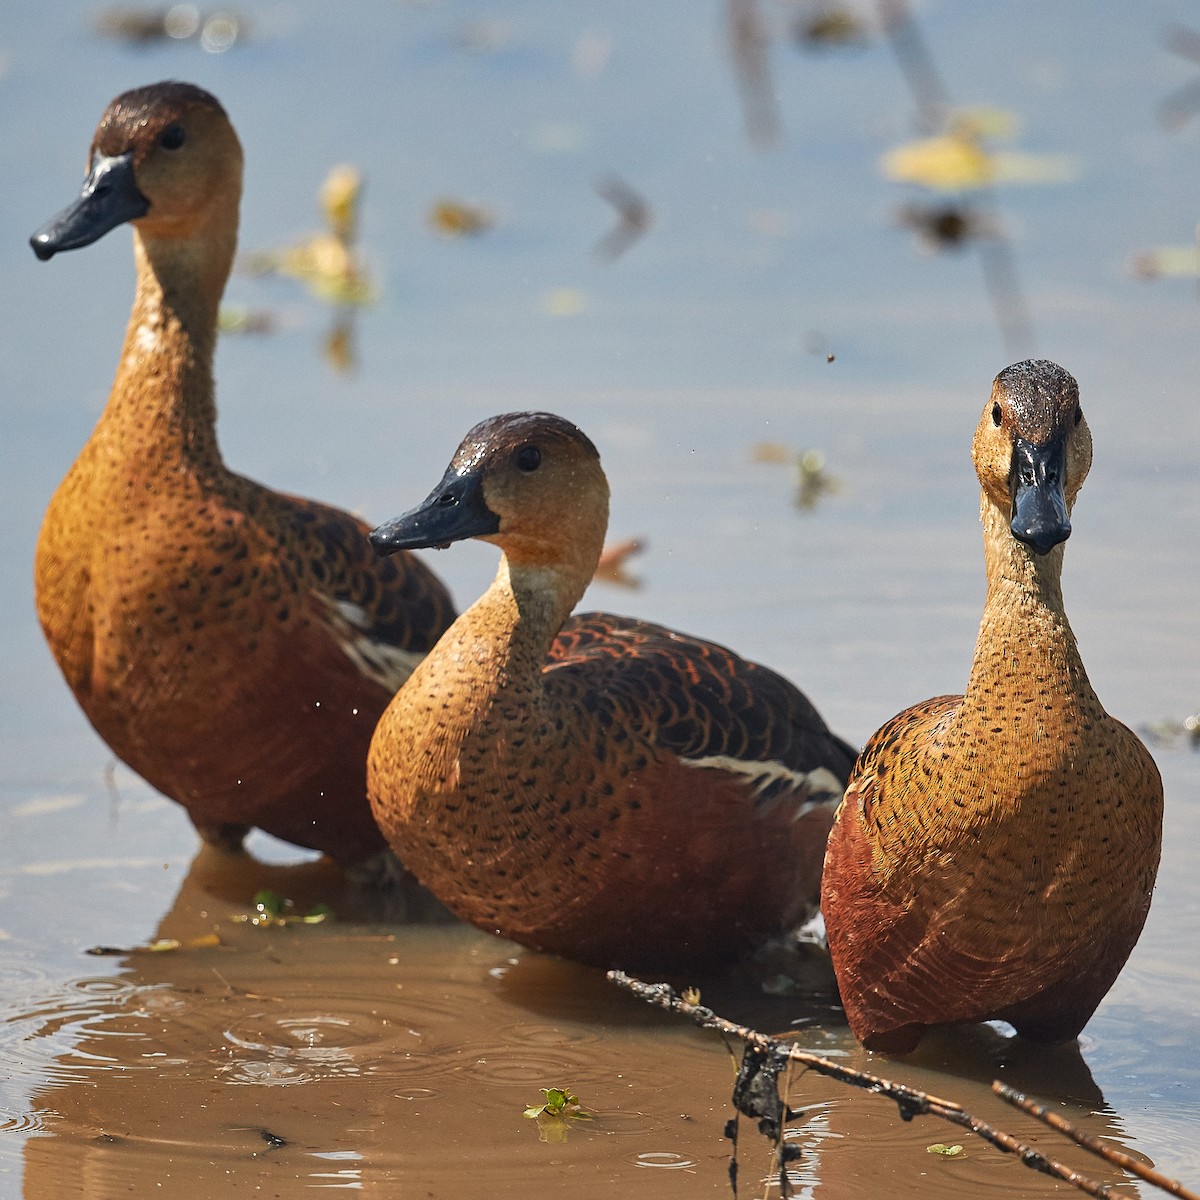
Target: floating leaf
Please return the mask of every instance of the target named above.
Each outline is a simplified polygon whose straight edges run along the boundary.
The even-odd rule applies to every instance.
[[[883,174],[892,180],[918,184],[931,189],[950,192],[978,189],[997,183],[1057,183],[1070,181],[1078,176],[1077,162],[1065,155],[1039,155],[1016,152],[992,152],[983,145],[985,137],[1010,137],[1015,131],[1015,117],[1000,110],[980,109],[956,114],[943,134],[906,143],[887,152],[880,161]]]
[[[480,206],[449,199],[442,199],[432,205],[427,215],[427,222],[434,232],[445,237],[457,237],[478,236],[493,227],[494,217],[490,211]]]
[[[754,462],[768,464],[794,463],[797,472],[796,507],[809,512],[815,508],[823,497],[839,493],[842,489],[841,481],[825,469],[825,455],[819,450],[813,449],[797,452],[780,443],[757,443],[751,449],[751,457]],[[828,360],[833,361],[833,355],[829,355]]]
[[[298,280],[320,299],[340,305],[360,306],[371,302],[377,294],[355,249],[362,176],[355,167],[340,164],[332,169],[320,189],[319,206],[329,231],[315,234],[291,246],[250,254],[240,261],[240,268],[251,275],[278,274]]]
[[[194,938],[183,940],[172,938],[161,938],[146,944],[129,947],[96,946],[88,948],[85,953],[91,956],[120,956],[151,953],[155,954],[175,952],[186,949],[201,949],[215,947],[222,944],[219,936],[215,933],[210,933]]]
[[[322,184],[319,194],[320,207],[333,236],[347,246],[352,244],[357,237],[358,206],[363,184],[361,172],[353,165],[344,164],[333,167]]]
[[[293,912],[294,903],[270,890],[262,890],[256,894],[253,901],[255,910],[254,914],[235,914],[230,919],[236,922],[252,924],[259,927],[285,926],[292,923],[311,924],[321,923],[333,915],[330,907],[323,903],[316,904],[307,914],[303,915]]]
[[[629,558],[642,552],[646,546],[644,540],[639,538],[629,538],[618,542],[606,544],[603,549],[594,573],[595,579],[629,588],[640,588],[640,580],[629,572],[628,567]]]
[[[839,47],[861,47],[869,41],[869,32],[861,17],[849,8],[823,4],[815,11],[798,17],[794,26],[794,35],[798,43],[807,48],[820,49]]]
[[[222,304],[219,311],[218,328],[222,334],[249,334],[266,335],[274,332],[276,323],[273,314],[266,310],[226,304]]]
[[[1155,248],[1139,253],[1130,260],[1129,269],[1134,276],[1145,279],[1153,279],[1163,277],[1194,277],[1200,274],[1200,245],[1182,245]]]
[[[946,1157],[957,1157],[964,1156],[964,1149],[962,1145],[957,1144],[951,1145],[940,1143],[937,1143],[927,1146],[927,1152]]]

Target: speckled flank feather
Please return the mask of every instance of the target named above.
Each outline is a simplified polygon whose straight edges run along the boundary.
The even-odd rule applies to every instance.
[[[830,732],[809,700],[785,678],[720,646],[644,622],[601,612],[571,616],[551,646],[549,671],[580,663],[590,712],[612,709],[618,696],[629,711],[642,714],[642,734],[689,766],[730,772],[745,780],[759,810],[766,811],[777,798],[788,797],[793,818],[841,796],[856,750]],[[821,764],[831,760],[841,777]]]
[[[1143,927],[1155,877],[1161,841],[1162,787],[1153,759],[1133,734],[1105,712],[1088,681],[1063,609],[1059,583],[1062,543],[1040,556],[1011,531],[1012,440],[1020,437],[1042,446],[1065,438],[1065,499],[1072,503],[1090,464],[1091,447],[1073,379],[1053,363],[1030,362],[1001,373],[975,437],[975,460],[982,486],[988,595],[967,693],[931,699],[896,716],[874,735],[859,758],[830,838],[822,896],[829,941],[850,1026],[867,1047],[901,1053],[913,1048],[928,1025],[1003,1018],[1032,1040],[1060,1041],[1076,1037],[1118,974]]]
[[[566,441],[560,428],[522,414],[489,422],[488,438],[469,435],[455,464],[481,476],[489,509],[501,518],[492,540],[506,551],[495,582],[417,669],[381,721],[369,757],[369,791],[381,826],[415,875],[459,916],[528,945],[595,964],[654,969],[704,967],[730,961],[810,913],[816,898],[825,837],[854,755],[791,683],[725,649],[645,622],[599,613],[565,618],[591,577],[606,530],[607,487],[594,450],[581,436]],[[524,480],[513,466],[514,456],[530,445],[541,447],[541,466]]]
[[[375,722],[415,660],[432,646],[454,616],[447,593],[427,569],[410,556],[378,561],[371,552],[363,523],[338,509],[272,491],[227,470],[217,447],[212,372],[218,302],[233,258],[242,160],[236,136],[215,99],[186,84],[141,88],[114,101],[96,133],[97,152],[110,157],[131,151],[148,212],[133,224],[139,282],[117,376],[101,421],[51,501],[37,546],[37,610],[54,655],[85,713],[119,757],[187,810],[203,837],[233,845],[253,826],[352,864],[384,848],[365,798],[365,756]],[[188,134],[184,146],[170,153],[156,139],[173,124]]]

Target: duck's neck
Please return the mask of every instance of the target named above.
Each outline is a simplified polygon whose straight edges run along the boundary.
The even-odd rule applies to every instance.
[[[496,682],[501,685],[510,678],[540,679],[552,642],[586,588],[590,573],[580,580],[578,571],[554,566],[515,563],[503,555],[494,582],[462,618],[476,636],[482,635],[489,644],[492,662],[497,667]]]
[[[1061,586],[1063,543],[1040,556],[1011,534],[1009,516],[984,493],[981,505],[987,576],[987,596],[963,711],[992,709],[997,695],[1031,702],[1006,711],[1018,713],[1050,702],[1089,706],[1098,703],[1087,678],[1063,605]],[[1031,695],[1014,697],[1017,688],[1029,691]],[[1040,712],[1030,714],[1040,720]]]
[[[145,238],[135,229],[134,236],[137,288],[113,389],[99,428],[108,440],[115,440],[125,452],[142,456],[145,470],[160,464],[170,470],[182,460],[199,468],[221,463],[216,437],[216,413],[213,382],[213,361],[217,332],[218,306],[233,259],[236,235],[198,240]]]

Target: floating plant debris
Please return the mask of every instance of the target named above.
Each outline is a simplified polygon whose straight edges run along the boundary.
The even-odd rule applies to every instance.
[[[945,202],[932,204],[912,203],[901,206],[896,213],[898,225],[913,231],[922,250],[929,253],[962,249],[975,239],[999,236],[1000,228],[994,218],[960,202]]]
[[[881,172],[890,180],[917,184],[933,190],[955,192],[985,188],[998,183],[1023,184],[1043,184],[1068,182],[1078,177],[1078,165],[1070,156],[1055,154],[1034,154],[1011,151],[992,151],[985,145],[988,138],[1011,138],[1016,132],[1016,117],[1002,110],[982,108],[952,114],[943,133],[905,143],[887,152],[880,161]]]
[[[358,213],[363,183],[361,173],[353,166],[343,165],[332,169],[320,189],[320,207],[327,229],[284,248],[250,253],[241,260],[241,270],[252,275],[278,274],[299,280],[317,298],[343,306],[356,306],[372,302],[376,293],[356,248]]]
[[[140,954],[157,954],[174,952],[182,950],[211,948],[222,945],[219,937],[215,932],[193,938],[182,940],[171,938],[162,938],[146,944],[122,948],[107,946],[97,946],[86,949],[85,953],[91,956],[113,957]]]
[[[222,304],[219,311],[218,322],[219,331],[224,334],[269,335],[276,331],[276,321],[274,316],[269,310],[249,308],[244,306]]]
[[[645,540],[635,537],[605,545],[594,573],[595,579],[635,590],[641,586],[641,580],[628,571],[628,560],[645,549]]]
[[[652,211],[646,200],[623,180],[615,176],[609,176],[598,181],[595,186],[596,193],[610,203],[617,212],[618,222],[597,244],[593,255],[602,262],[611,263],[620,257],[647,232],[652,222]]]
[[[490,230],[495,222],[494,214],[482,206],[452,199],[440,199],[432,205],[427,214],[427,223],[433,231],[443,237],[454,238],[477,236]]]
[[[296,923],[310,925],[322,923],[333,915],[329,906],[322,903],[315,906],[306,914],[296,913],[294,902],[268,889],[257,892],[253,901],[255,912],[251,914],[234,914],[230,919],[239,923],[248,923],[260,927],[280,927]]]
[[[792,26],[793,37],[801,47],[811,50],[827,50],[864,47],[870,39],[869,31],[863,18],[850,8],[838,4],[816,3],[805,7],[794,19]]]
[[[112,7],[101,12],[95,23],[96,32],[104,37],[140,45],[164,40],[196,41],[209,53],[223,53],[245,36],[247,26],[245,18],[227,9],[203,15],[195,5],[182,3],[163,9],[147,9],[128,7]]]
[[[590,1119],[592,1115],[580,1106],[578,1096],[572,1093],[569,1088],[540,1088],[545,1098],[544,1104],[527,1107],[524,1112],[525,1117],[535,1119],[543,1115],[548,1115],[561,1118]]]
[[[812,511],[823,497],[838,494],[842,489],[842,482],[826,470],[824,452],[814,449],[796,451],[782,443],[756,443],[751,449],[751,460],[756,463],[774,465],[793,464],[797,473],[797,488],[794,498],[795,506],[805,511]],[[833,362],[834,356],[830,355],[828,361]]]
[[[1193,79],[1171,92],[1161,103],[1159,112],[1162,125],[1172,132],[1182,129],[1200,110],[1200,79]],[[1200,63],[1200,33],[1183,26],[1177,26],[1169,31],[1165,39],[1165,45],[1168,50],[1193,62]]]

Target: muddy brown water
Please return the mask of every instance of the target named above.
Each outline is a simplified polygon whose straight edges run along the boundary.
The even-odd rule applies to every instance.
[[[191,78],[222,97],[248,149],[242,246],[277,246],[313,227],[315,189],[333,163],[353,160],[367,173],[362,236],[381,296],[352,320],[357,370],[339,374],[321,354],[333,317],[292,285],[235,278],[228,299],[274,313],[274,335],[223,339],[218,361],[222,441],[230,464],[259,478],[385,519],[422,498],[471,423],[506,408],[547,407],[576,420],[599,445],[614,489],[612,536],[643,536],[636,591],[596,583],[583,603],[643,616],[725,642],[797,680],[841,733],[860,742],[904,704],[963,687],[984,593],[969,439],[995,371],[1036,350],[1078,375],[1097,450],[1065,559],[1065,600],[1095,687],[1112,713],[1142,729],[1200,709],[1197,634],[1200,421],[1195,400],[1199,311],[1194,279],[1134,280],[1124,265],[1140,249],[1193,239],[1200,182],[1200,118],[1166,130],[1156,106],[1195,76],[1195,64],[1164,47],[1163,31],[1194,17],[1186,3],[919,5],[922,32],[955,100],[1008,107],[1025,118],[1019,148],[1075,156],[1075,182],[995,191],[1033,331],[1004,342],[973,250],[929,258],[895,222],[897,206],[931,198],[881,178],[877,157],[917,132],[910,93],[878,37],[854,53],[803,54],[788,35],[797,6],[760,2],[781,127],[773,148],[748,145],[730,64],[725,4],[480,2],[245,5],[250,35],[221,55],[187,42],[130,47],[92,35],[93,6],[13,0],[0,10],[0,204],[0,374],[4,407],[0,736],[0,1197],[293,1196],[329,1187],[388,1197],[728,1195],[730,1058],[719,1041],[619,994],[597,974],[446,922],[400,921],[349,894],[324,866],[260,837],[253,872],[201,852],[181,812],[111,760],[78,713],[43,645],[31,610],[31,559],[41,510],[104,404],[131,293],[128,235],[38,265],[24,238],[74,194],[92,124],[113,93],[161,77]],[[1152,743],[1167,789],[1166,841],[1158,889],[1142,941],[1076,1048],[1032,1051],[989,1027],[932,1039],[916,1058],[896,1063],[860,1052],[830,1001],[764,995],[734,978],[703,983],[703,1000],[834,1058],[933,1090],[1128,1195],[1151,1194],[991,1097],[994,1076],[1040,1097],[1086,1129],[1200,1187],[1200,892],[1200,755],[1173,736]],[[821,1198],[1043,1196],[1073,1191],[933,1118],[900,1122],[893,1104],[812,1075],[791,1078],[796,1194]],[[652,230],[614,264],[590,255],[614,219],[592,182],[615,170],[646,195],[655,210]],[[326,901],[336,916],[321,925],[260,928],[238,921],[264,883],[304,906]],[[435,239],[424,215],[444,195],[490,206],[496,228],[476,240]],[[800,510],[794,466],[761,461],[760,442],[821,452],[837,488]],[[571,1087],[592,1115],[555,1142],[521,1114],[549,1087]],[[464,545],[433,559],[462,603],[479,593],[495,566],[490,548]],[[741,1194],[763,1193],[767,1146],[742,1125]],[[129,950],[166,936],[186,943],[179,951],[90,957],[93,946]],[[928,1152],[935,1142],[964,1145],[953,1159]]]

